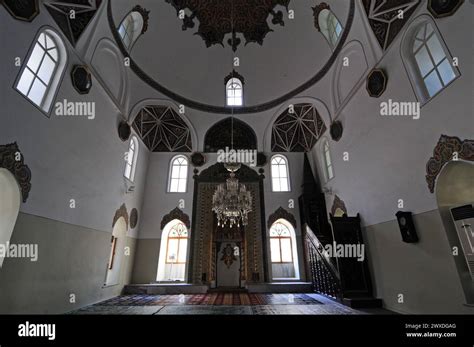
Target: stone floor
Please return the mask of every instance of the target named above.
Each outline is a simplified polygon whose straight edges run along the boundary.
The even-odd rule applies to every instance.
[[[387,314],[391,312],[380,309],[364,310],[364,311],[352,309],[318,294],[265,294],[260,302],[228,305],[224,303],[220,304],[195,303],[192,295],[125,295],[102,302],[71,312],[71,314],[91,315],[342,315]]]

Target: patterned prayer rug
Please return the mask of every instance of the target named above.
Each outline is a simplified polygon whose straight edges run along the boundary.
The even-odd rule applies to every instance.
[[[95,304],[101,306],[155,306],[178,305],[241,305],[245,306],[268,305],[307,305],[322,304],[321,302],[305,294],[260,294],[238,293],[208,293],[210,294],[172,295],[125,295],[114,298]]]

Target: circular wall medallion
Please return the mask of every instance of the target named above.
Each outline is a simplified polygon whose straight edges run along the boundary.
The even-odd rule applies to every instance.
[[[258,167],[262,167],[262,166],[266,165],[267,161],[267,157],[264,153],[260,152],[258,152],[257,155],[257,165]]]
[[[88,94],[92,86],[92,78],[91,74],[89,70],[86,66],[82,65],[75,65],[72,70],[71,75],[73,85],[77,92],[81,94]]]
[[[339,141],[342,136],[343,132],[343,127],[341,122],[339,121],[335,121],[331,124],[330,128],[330,132],[331,138],[335,141]]]
[[[369,74],[367,78],[367,82],[366,87],[370,96],[373,97],[379,97],[383,94],[386,89],[387,83],[387,77],[384,71],[380,69],[373,69]]]
[[[440,18],[450,16],[454,14],[459,8],[463,4],[464,0],[429,0],[428,5],[428,9],[435,18]]]
[[[130,125],[126,122],[124,121],[120,121],[118,128],[118,132],[119,138],[123,141],[127,141],[130,137],[131,133],[131,129]]]
[[[130,214],[130,226],[132,229],[136,227],[138,222],[138,212],[136,208],[133,208]]]
[[[196,167],[200,167],[200,166],[204,165],[205,161],[205,157],[202,153],[198,152],[196,152],[191,155],[191,160],[192,164]]]

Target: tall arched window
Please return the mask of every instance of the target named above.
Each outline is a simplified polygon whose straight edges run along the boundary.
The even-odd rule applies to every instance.
[[[139,6],[137,6],[125,17],[121,23],[118,28],[118,32],[127,51],[130,51],[140,35],[146,31],[146,21],[148,16],[148,12]]]
[[[343,30],[342,26],[337,18],[330,9],[323,9],[320,13],[319,11],[318,20],[319,28],[321,32],[328,42],[331,48],[334,49],[336,45]]]
[[[226,84],[226,105],[229,106],[242,106],[243,104],[243,84],[241,80],[237,78],[233,77],[228,80]]]
[[[29,100],[43,111],[49,113],[65,67],[67,59],[67,53],[63,42],[60,37],[50,29],[46,29],[40,32],[18,77],[15,88]]]
[[[168,185],[168,192],[177,193],[182,193],[186,192],[187,180],[188,166],[188,162],[187,158],[183,155],[178,155],[173,158],[170,164],[169,180]]]
[[[159,260],[157,277],[157,281],[184,281],[187,259],[188,237],[188,231],[185,225],[179,220],[175,219],[168,223],[163,230],[161,241]]]
[[[130,140],[129,146],[129,150],[126,156],[126,163],[124,175],[126,178],[132,182],[134,182],[137,161],[138,157],[138,153],[139,147],[137,138],[134,135]]]
[[[453,64],[453,59],[443,41],[441,36],[436,27],[431,20],[422,20],[422,22],[413,24],[413,28],[408,30],[402,45],[402,53],[404,57],[404,61],[409,65],[407,69],[412,83],[420,101],[425,103],[436,95],[460,75],[459,71]]]
[[[271,164],[272,189],[272,191],[277,192],[290,192],[290,182],[289,173],[288,162],[286,157],[282,155],[276,155],[272,157]]]
[[[272,224],[269,232],[272,269],[272,275],[273,279],[292,279],[299,278],[298,264],[295,232],[293,226],[286,219],[279,219]]]
[[[334,172],[332,162],[330,151],[329,143],[327,139],[324,139],[323,143],[322,144],[322,157],[324,165],[325,176],[327,181],[331,180],[334,176]]]

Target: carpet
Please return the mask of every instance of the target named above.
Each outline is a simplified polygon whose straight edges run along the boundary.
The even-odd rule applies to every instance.
[[[95,304],[101,306],[150,306],[185,305],[222,305],[237,306],[241,305],[246,306],[269,305],[307,305],[322,304],[321,302],[305,294],[271,294],[237,293],[211,293],[207,294],[175,295],[123,295]]]

